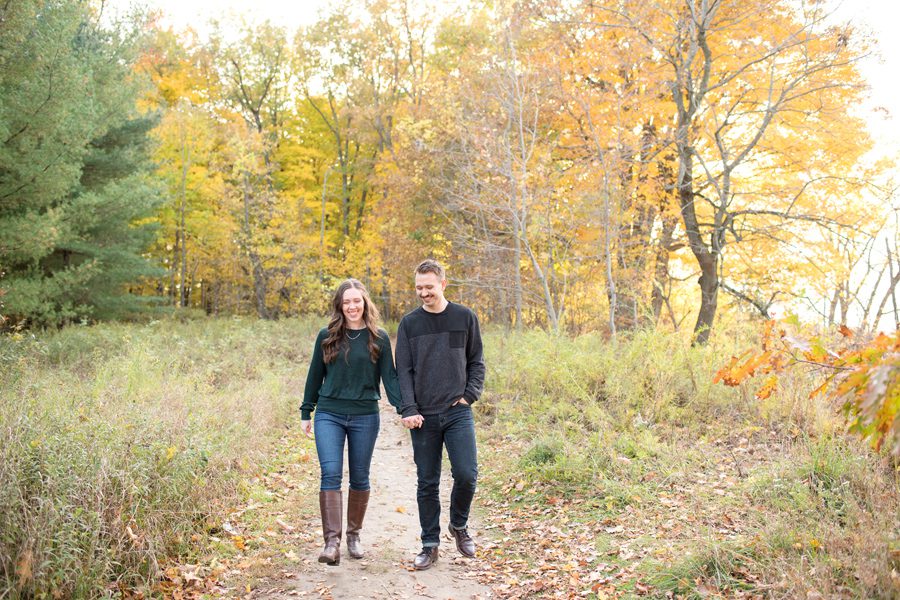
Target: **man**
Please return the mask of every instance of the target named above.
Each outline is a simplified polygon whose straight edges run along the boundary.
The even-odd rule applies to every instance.
[[[410,429],[418,480],[417,499],[423,549],[414,560],[415,570],[429,569],[437,560],[440,541],[440,500],[439,489],[443,448],[446,447],[454,482],[451,494],[449,530],[461,555],[471,558],[475,556],[475,544],[467,531],[467,523],[477,481],[477,450],[471,405],[478,399],[482,391],[485,373],[479,324],[475,314],[464,306],[445,300],[444,293],[447,283],[444,269],[438,262],[428,259],[419,264],[415,271],[415,289],[423,305],[404,316],[400,323],[397,336],[396,362],[402,398],[399,410],[404,426]]]

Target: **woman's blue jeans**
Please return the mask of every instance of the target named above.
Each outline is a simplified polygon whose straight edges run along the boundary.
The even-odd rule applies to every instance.
[[[342,485],[344,446],[346,440],[348,444],[348,456],[349,488],[358,491],[368,491],[370,487],[369,477],[371,461],[377,436],[380,428],[380,414],[352,415],[331,413],[317,410],[314,416],[315,442],[321,470],[320,490],[340,490]]]
[[[440,517],[441,507],[439,489],[441,474],[443,450],[445,446],[450,463],[453,485],[450,497],[450,525],[455,529],[462,529],[466,527],[476,487],[478,471],[477,466],[477,449],[472,410],[468,405],[458,404],[441,414],[425,416],[423,426],[410,430],[418,478],[417,499],[423,547],[438,546],[440,542]]]

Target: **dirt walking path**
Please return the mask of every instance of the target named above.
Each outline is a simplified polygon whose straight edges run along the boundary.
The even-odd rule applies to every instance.
[[[442,535],[440,559],[434,567],[425,571],[412,571],[411,562],[420,547],[416,500],[416,478],[409,435],[392,409],[382,407],[381,428],[373,458],[371,476],[372,494],[361,537],[366,553],[365,559],[351,560],[342,541],[340,566],[328,566],[315,561],[321,546],[321,528],[318,514],[312,515],[301,526],[307,531],[315,531],[315,535],[304,535],[295,550],[302,560],[281,580],[269,579],[266,585],[254,590],[253,599],[279,600],[300,597],[346,599],[394,599],[483,600],[491,597],[490,589],[476,582],[474,569],[482,558],[468,559],[462,558],[446,530],[449,497],[452,481],[449,475],[449,465],[445,459],[441,489],[442,501]],[[474,518],[470,525],[477,541],[478,523]],[[347,480],[345,459],[344,489]]]

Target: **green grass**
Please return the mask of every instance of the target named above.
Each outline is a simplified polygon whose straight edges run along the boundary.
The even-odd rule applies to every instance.
[[[765,401],[756,400],[753,380],[733,389],[711,383],[715,372],[731,356],[754,344],[752,333],[720,331],[705,348],[692,348],[684,337],[642,331],[612,343],[592,334],[573,339],[534,332],[511,334],[492,332],[486,338],[487,392],[477,405],[486,465],[483,485],[492,499],[521,509],[543,497],[581,498],[572,520],[596,519],[598,548],[625,543],[646,546],[630,564],[636,576],[616,583],[619,590],[636,594],[637,580],[651,586],[653,595],[693,598],[747,594],[805,597],[809,591],[837,597],[900,597],[900,584],[893,573],[900,543],[900,479],[886,458],[873,453],[861,442],[846,434],[835,406],[808,399],[816,375],[798,370],[784,375],[777,393]],[[604,533],[608,525],[620,523],[646,533],[641,538]],[[680,534],[668,538],[672,522],[681,523]],[[524,560],[539,560],[523,548]],[[574,583],[570,594],[585,592]],[[722,530],[730,522],[739,526]]]
[[[753,567],[756,561],[752,550],[736,545],[711,540],[702,545],[697,553],[690,553],[673,567],[657,569],[650,573],[649,581],[658,592],[675,594],[683,598],[707,598],[712,590],[725,594],[753,590],[753,584],[747,580],[747,570]]]
[[[8,337],[0,342],[0,506],[0,597],[19,598],[68,597],[91,598],[111,594],[110,581],[126,588],[152,588],[164,559],[190,556],[202,550],[195,537],[219,526],[230,505],[242,495],[241,480],[259,464],[295,412],[302,390],[310,341],[319,324],[298,321],[260,322],[255,320],[221,319],[182,322],[161,321],[143,325],[109,325],[68,328],[56,334]]]
[[[612,343],[595,334],[570,339],[535,331],[516,334],[486,329],[487,390],[475,408],[481,441],[479,506],[486,521],[496,517],[495,531],[505,531],[507,512],[556,527],[561,541],[568,526],[581,528],[578,548],[595,547],[601,554],[582,565],[574,555],[564,560],[581,570],[580,576],[555,580],[559,594],[584,595],[590,570],[605,562],[626,574],[608,584],[628,596],[649,592],[651,596],[702,597],[748,594],[782,597],[900,597],[895,572],[900,568],[900,479],[890,462],[845,433],[835,406],[807,399],[813,376],[803,372],[788,373],[771,399],[756,401],[752,382],[733,389],[711,383],[716,368],[752,343],[753,336],[739,329],[718,333],[707,347],[693,349],[683,336],[641,331]],[[299,450],[275,445],[296,418],[311,342],[321,324],[318,320],[269,322],[226,318],[69,328],[55,334],[0,337],[0,598],[105,597],[133,588],[151,595],[160,570],[175,559],[190,560],[205,552],[235,552],[221,525],[227,514],[242,502],[276,508],[261,480],[266,467],[293,460]],[[520,565],[541,565],[547,549],[516,541],[536,523],[519,522],[497,556]],[[268,527],[274,513],[259,509],[260,528]],[[221,539],[219,547],[206,543],[212,534]],[[569,548],[559,547],[553,556],[567,556]]]

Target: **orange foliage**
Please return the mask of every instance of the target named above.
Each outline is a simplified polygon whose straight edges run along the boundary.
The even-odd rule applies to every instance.
[[[762,335],[760,352],[748,350],[718,370],[713,382],[735,387],[757,375],[768,374],[756,394],[757,399],[767,399],[776,391],[779,376],[789,368],[800,364],[818,366],[824,374],[822,383],[808,395],[812,399],[830,391],[830,397],[840,403],[841,409],[848,421],[848,430],[871,441],[874,448],[879,451],[886,442],[891,453],[900,457],[900,422],[896,418],[900,409],[900,330],[890,335],[882,333],[870,340],[861,340],[844,324],[839,329],[841,340],[832,341],[821,336],[805,335],[801,332],[790,335],[774,321],[767,321]]]

